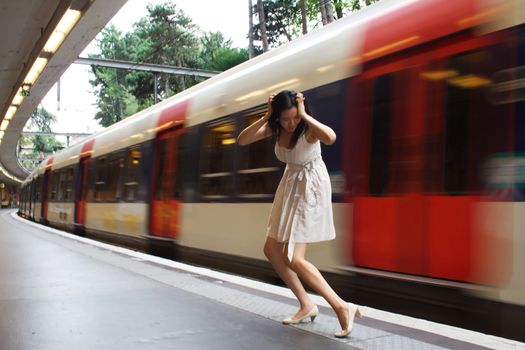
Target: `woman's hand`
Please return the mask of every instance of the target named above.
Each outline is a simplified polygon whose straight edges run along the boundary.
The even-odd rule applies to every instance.
[[[246,145],[260,140],[268,137],[272,135],[272,131],[268,125],[268,120],[272,113],[272,103],[275,93],[269,95],[268,100],[268,109],[265,115],[241,131],[237,138],[238,145]]]
[[[305,98],[304,95],[300,92],[298,92],[296,96],[297,107],[298,111],[298,115],[304,120],[307,115],[305,108],[304,102]]]
[[[302,93],[298,92],[296,97],[298,114],[302,120],[303,120],[308,124],[309,128],[307,134],[309,142],[313,143],[317,140],[319,140],[325,144],[330,145],[334,143],[336,139],[336,135],[334,131],[329,127],[316,120],[315,118],[306,113],[305,106],[305,98]]]
[[[269,119],[272,114],[273,110],[272,109],[272,103],[273,99],[276,95],[277,94],[273,93],[269,95],[268,100],[268,107],[266,115],[263,117],[267,120]]]

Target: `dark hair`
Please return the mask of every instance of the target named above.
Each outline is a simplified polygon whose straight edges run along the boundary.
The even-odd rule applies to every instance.
[[[297,102],[296,100],[297,92],[290,90],[283,90],[273,97],[271,105],[272,109],[272,113],[268,120],[268,124],[272,132],[278,139],[282,128],[279,119],[282,112],[289,109],[293,107],[297,107]],[[307,130],[308,126],[304,120],[301,120],[299,123],[292,136],[291,141],[292,148],[295,146],[301,134]],[[310,110],[305,100],[305,111],[311,116]]]

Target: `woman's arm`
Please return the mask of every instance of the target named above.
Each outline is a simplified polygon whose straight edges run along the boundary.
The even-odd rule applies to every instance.
[[[319,139],[322,142],[327,145],[332,145],[336,140],[336,135],[332,128],[318,121],[310,115],[306,113],[304,105],[304,97],[302,93],[297,93],[298,113],[301,118],[308,124],[309,128],[308,130],[310,135],[309,140],[312,143]],[[314,139],[312,139],[312,135]]]
[[[268,110],[266,114],[258,120],[253,123],[244,129],[239,135],[236,142],[240,145],[247,145],[252,143],[263,139],[272,135],[272,132],[267,122],[270,117],[272,113],[271,103],[273,98],[276,94],[271,94],[268,99]]]
[[[268,113],[247,127],[240,133],[237,139],[237,143],[240,145],[247,145],[252,143],[263,139],[271,135],[271,131],[269,127],[267,122],[269,118],[269,114]]]

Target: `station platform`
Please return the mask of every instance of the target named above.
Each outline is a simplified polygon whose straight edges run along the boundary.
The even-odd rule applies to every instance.
[[[39,349],[127,349],[345,349],[525,349],[524,343],[385,312],[361,305],[364,318],[358,319],[350,336],[344,339],[336,339],[332,334],[340,329],[335,315],[322,298],[311,296],[319,306],[320,314],[315,321],[292,326],[282,325],[281,320],[296,312],[297,304],[290,291],[284,288],[204,268],[184,264],[83,238],[21,219],[14,210],[0,210],[0,350]]]

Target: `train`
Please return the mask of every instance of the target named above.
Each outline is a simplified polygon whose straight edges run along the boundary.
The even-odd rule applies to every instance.
[[[359,302],[396,311],[404,304],[408,314],[461,325],[468,313],[473,329],[523,340],[520,324],[525,320],[525,43],[525,11],[519,0],[385,0],[243,63],[140,112],[45,159],[21,184],[19,214],[29,219],[80,234],[186,260],[227,269],[232,266],[247,273],[272,274],[262,250],[269,211],[283,168],[273,154],[275,139],[269,138],[241,148],[235,141],[239,132],[266,112],[268,95],[286,89],[304,92],[314,117],[336,131],[337,143],[322,150],[332,184],[332,200],[337,239],[311,246],[308,257],[328,277],[339,292]],[[427,307],[417,306],[424,300]]]
[[[11,206],[11,195],[9,190],[7,189],[5,184],[4,183],[0,183],[0,207],[3,208],[7,208]]]

